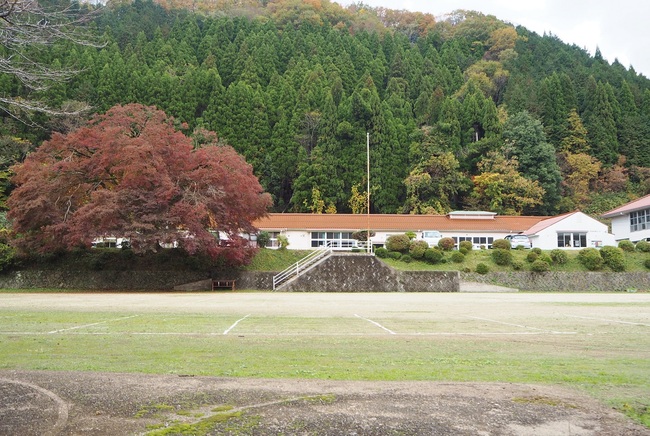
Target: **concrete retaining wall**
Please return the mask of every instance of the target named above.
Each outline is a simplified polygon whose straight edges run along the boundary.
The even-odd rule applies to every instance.
[[[458,292],[460,287],[459,272],[442,272],[400,271],[393,269],[372,256],[360,254],[334,254],[315,268],[283,287],[281,291],[316,292]]]
[[[97,271],[28,270],[10,272],[0,275],[0,288],[9,289],[27,289],[40,288],[63,289],[116,290],[181,290],[188,291],[211,290],[210,272],[168,271],[117,271],[113,270]],[[236,272],[232,275],[223,279],[237,279],[237,289],[245,289],[268,290],[272,289],[273,272]]]
[[[333,255],[318,267],[286,286],[282,291],[329,292],[458,292],[460,287],[460,280],[499,285],[528,291],[601,292],[633,290],[650,290],[650,273],[556,272],[539,273],[527,272],[494,272],[484,275],[472,273],[408,271],[398,271],[388,266],[374,257],[360,254]],[[56,289],[120,290],[207,290],[211,289],[208,272],[143,271],[74,271],[52,270],[24,270],[8,272],[0,275],[0,288],[11,289],[51,288]],[[271,290],[274,272],[256,272],[236,271],[231,275],[216,278],[237,280],[236,289]]]
[[[485,275],[473,273],[461,273],[462,280],[493,284],[516,288],[521,290],[534,291],[590,292],[606,292],[632,290],[650,290],[650,273],[640,272],[619,273],[609,272],[546,272],[542,273],[526,272],[493,272]]]
[[[22,271],[13,271],[0,275],[0,288],[17,289],[45,288],[60,289],[118,290],[171,290],[175,286],[204,279],[210,275],[204,272],[145,271],[117,271],[113,270],[93,271],[47,270],[24,270]]]

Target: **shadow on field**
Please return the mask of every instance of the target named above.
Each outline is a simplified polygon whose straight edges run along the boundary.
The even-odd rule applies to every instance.
[[[0,371],[0,435],[103,435],[156,434],[156,428],[165,434],[344,435],[553,435],[650,435],[650,430],[632,422],[622,415],[575,391],[547,386],[504,384],[414,382],[367,382],[217,378],[192,376],[29,371]]]

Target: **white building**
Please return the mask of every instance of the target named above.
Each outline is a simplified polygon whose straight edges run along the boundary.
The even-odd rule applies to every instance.
[[[607,232],[607,226],[581,212],[575,212],[555,217],[529,216],[500,216],[495,213],[474,211],[470,212],[457,211],[444,215],[357,214],[335,214],[275,213],[254,222],[254,226],[269,233],[271,240],[268,246],[272,248],[278,247],[278,236],[283,235],[288,239],[290,249],[308,250],[327,245],[331,246],[335,249],[349,249],[362,246],[352,235],[357,232],[371,230],[371,241],[374,246],[383,246],[389,236],[413,231],[418,239],[423,239],[423,232],[438,231],[445,237],[452,237],[457,243],[467,240],[472,242],[475,247],[491,247],[493,241],[512,234],[527,234],[531,240],[532,246],[544,249],[597,247],[605,245],[615,245],[614,237]]]
[[[581,212],[578,211],[544,219],[522,233],[527,235],[531,241],[532,246],[547,250],[559,248],[570,249],[580,249],[590,247],[601,247],[607,245],[616,245],[616,241],[613,234],[608,233],[608,226],[589,216]]]
[[[438,231],[445,237],[454,238],[457,243],[468,239],[476,246],[490,247],[494,239],[499,239],[511,234],[521,233],[547,217],[515,216],[502,216],[489,212],[453,212],[446,215],[350,214],[304,214],[298,213],[272,214],[253,223],[254,226],[269,233],[271,240],[269,247],[278,247],[277,236],[284,235],[288,240],[290,249],[308,250],[329,244],[335,248],[348,249],[359,245],[352,235],[356,232],[371,230],[371,241],[374,246],[383,246],[389,236],[409,232],[416,232],[416,238],[423,239],[423,232]]]
[[[650,239],[650,194],[628,203],[605,213],[600,217],[611,220],[612,231],[617,241],[626,240],[637,242],[640,240],[646,240]]]

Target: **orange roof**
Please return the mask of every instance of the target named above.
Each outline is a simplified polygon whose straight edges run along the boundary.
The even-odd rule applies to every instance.
[[[525,231],[525,235],[533,235],[551,226],[578,212],[578,211],[571,212],[561,215],[554,217],[544,219],[540,221]]]
[[[252,224],[259,229],[272,231],[289,230],[324,231],[356,231],[369,228],[375,231],[400,231],[437,230],[443,232],[447,231],[517,233],[525,231],[548,217],[534,216],[500,216],[476,218],[467,217],[451,219],[448,215],[375,214],[318,214],[296,213],[273,213],[256,221]]]
[[[625,204],[617,208],[611,210],[601,215],[602,218],[612,218],[616,216],[624,215],[627,213],[643,209],[650,208],[650,194],[645,196],[631,202]]]

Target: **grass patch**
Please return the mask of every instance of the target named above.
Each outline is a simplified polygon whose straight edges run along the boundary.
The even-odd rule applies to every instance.
[[[281,271],[285,269],[298,261],[307,255],[312,251],[296,250],[292,250],[260,249],[250,264],[244,267],[243,269],[249,271],[269,271],[273,272],[277,271]]]
[[[136,418],[140,418],[156,416],[160,416],[161,413],[173,411],[175,409],[174,406],[169,405],[165,404],[156,404],[152,405],[149,405],[141,408],[134,416]]]
[[[617,407],[617,409],[636,421],[650,428],[650,404],[647,403],[643,404],[638,403],[634,404],[623,403],[621,406]]]
[[[207,435],[215,429],[218,425],[226,422],[234,418],[239,418],[242,414],[241,412],[229,412],[225,413],[219,413],[201,420],[195,423],[173,423],[163,428],[162,428],[148,432],[147,435],[152,436],[185,435],[200,436]]]

